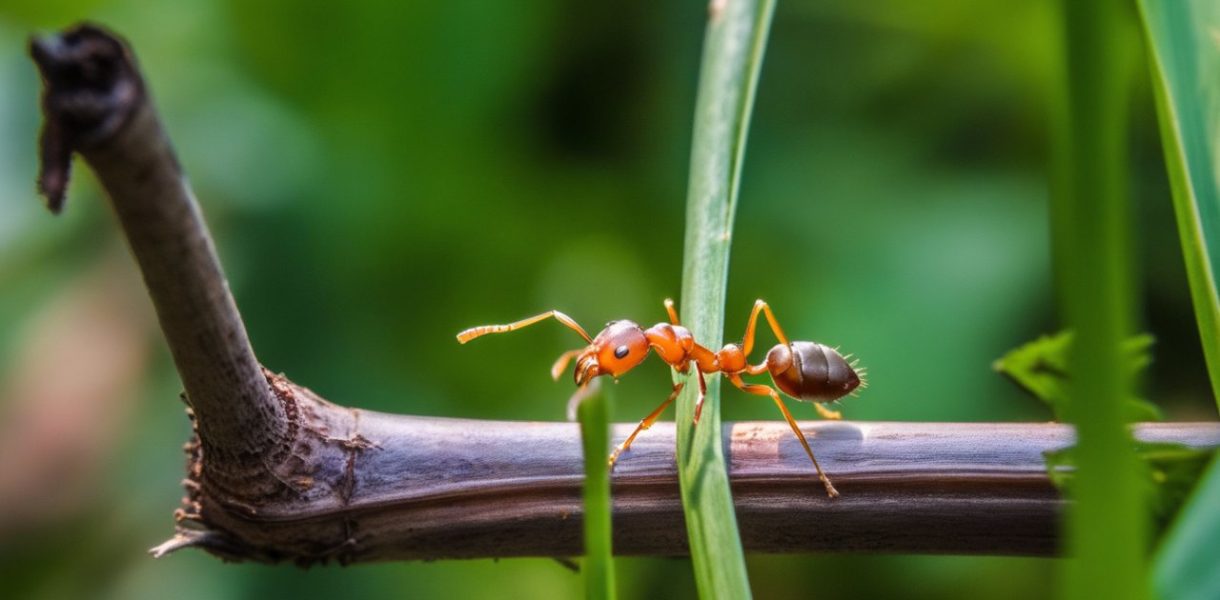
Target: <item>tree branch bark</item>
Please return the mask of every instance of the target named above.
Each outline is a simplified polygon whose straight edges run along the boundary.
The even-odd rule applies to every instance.
[[[293,493],[274,502],[234,509],[199,493],[201,532],[185,540],[227,558],[267,561],[292,560],[305,564],[333,559],[342,563],[378,560],[580,555],[582,462],[578,426],[566,423],[493,422],[387,415],[337,407],[295,387],[310,450],[298,453],[299,470],[283,478]],[[1046,475],[1043,453],[1073,444],[1072,428],[1056,424],[825,422],[801,424],[842,495],[829,500],[792,433],[783,422],[727,423],[722,430],[744,549],[755,552],[844,551],[1050,555],[1058,551],[1059,518],[1064,502]],[[620,458],[613,475],[614,549],[617,554],[684,555],[688,548],[677,478],[673,423],[659,423]],[[1220,444],[1220,424],[1148,424],[1137,427],[1139,439],[1213,446]],[[633,425],[621,424],[615,430],[616,442],[627,436]]]
[[[581,448],[575,424],[487,422],[387,415],[341,407],[262,369],[256,361],[201,216],[129,51],[121,41],[98,27],[86,25],[30,44],[45,83],[41,186],[53,211],[61,207],[71,152],[81,153],[105,187],[142,271],[186,391],[198,435],[189,445],[185,506],[176,513],[178,534],[154,551],[155,555],[194,545],[229,559],[312,562],[579,554],[581,547]],[[729,423],[722,428],[743,542],[748,550],[770,552],[833,550],[1047,554],[1056,551],[1057,518],[1063,503],[1047,478],[1042,453],[1071,444],[1071,429],[1056,424],[945,424],[824,422],[803,425],[843,497],[829,501],[785,423]],[[660,424],[619,460],[614,476],[615,550],[628,554],[684,554],[687,548],[675,466],[673,425]],[[1136,429],[1140,439],[1220,446],[1220,424],[1151,424]],[[625,438],[630,426],[619,425],[615,435]]]
[[[265,471],[286,455],[294,437],[286,399],[276,397],[254,355],[204,221],[130,52],[122,41],[97,26],[83,25],[61,34],[32,40],[30,50],[44,81],[41,188],[53,212],[61,208],[68,179],[70,153],[77,152],[92,167],[109,196],[140,269],[185,388],[185,398],[197,417],[199,436],[209,460],[204,463],[202,478],[215,488],[238,497],[276,493],[266,482]]]

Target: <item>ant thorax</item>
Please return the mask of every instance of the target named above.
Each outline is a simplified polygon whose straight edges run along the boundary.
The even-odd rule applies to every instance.
[[[681,371],[685,371],[690,360],[695,341],[691,332],[683,326],[666,323],[658,323],[644,332],[646,339],[661,360]]]

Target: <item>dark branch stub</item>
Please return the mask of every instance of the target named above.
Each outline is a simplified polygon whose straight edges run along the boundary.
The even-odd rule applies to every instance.
[[[181,538],[215,547],[226,539],[223,514],[254,515],[285,499],[299,499],[293,482],[314,481],[325,491],[335,470],[324,468],[331,463],[342,464],[349,454],[341,448],[315,452],[314,440],[298,440],[314,425],[326,427],[346,411],[325,403],[316,405],[317,414],[301,414],[287,383],[264,372],[255,356],[199,208],[185,178],[127,44],[100,27],[87,24],[30,41],[30,51],[44,82],[42,105],[46,120],[42,134],[40,186],[53,212],[62,207],[73,152],[81,155],[105,190],[139,267],[184,387],[197,434],[188,480],[191,502],[178,514]],[[200,537],[181,528],[192,522],[213,534]]]
[[[143,82],[125,45],[116,37],[95,25],[83,24],[62,34],[43,36],[30,40],[30,53],[39,68],[44,84],[42,104],[46,120],[41,134],[39,187],[53,213],[61,211],[69,179],[72,153],[110,136],[119,130],[145,95]]]

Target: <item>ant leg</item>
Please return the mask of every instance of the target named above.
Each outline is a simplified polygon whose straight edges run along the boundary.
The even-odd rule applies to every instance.
[[[743,354],[748,357],[753,347],[757,321],[760,311],[764,313],[771,328],[781,345],[788,346],[789,342],[779,325],[771,309],[767,303],[761,299],[757,299],[755,303],[749,318],[743,342]]]
[[[674,304],[673,299],[667,298],[663,301],[672,325],[679,325],[680,323]]]
[[[757,395],[770,396],[783,414],[788,423],[814,465],[819,477],[825,488],[829,497],[833,498],[838,496],[839,494],[821,468],[816,459],[806,438],[787,408],[776,391],[769,386],[744,383],[738,374],[729,374],[729,379],[736,387],[748,393]]]
[[[814,402],[813,406],[822,417],[829,420],[840,420],[842,417],[841,412],[837,411],[833,411],[825,407],[822,403]]]
[[[693,421],[694,425],[698,425],[700,418],[703,405],[707,391],[706,383],[703,371],[696,368],[696,371],[699,384],[699,394],[696,401],[694,412]]]
[[[557,381],[571,360],[576,356],[585,351],[585,349],[575,349],[562,353],[551,368],[551,375],[553,379]]]
[[[489,325],[470,328],[457,334],[458,341],[463,344],[487,334],[509,332],[534,324],[545,319],[553,317],[561,323],[577,332],[588,342],[593,342],[585,330],[571,318],[562,312],[552,310],[535,316],[505,325]]]
[[[694,425],[698,424],[707,390],[704,373],[719,370],[715,353],[695,343],[691,351],[691,356],[696,362],[696,372],[699,384],[699,394],[696,401],[693,419]],[[681,325],[674,303],[672,299],[666,298],[664,304],[672,325]]]
[[[649,429],[655,422],[663,411],[672,403],[683,388],[685,384],[683,381],[675,384],[671,393],[666,400],[651,413],[642,420],[636,428],[621,444],[617,445],[609,457],[608,464],[613,467],[621,453],[627,450],[636,437],[643,431]]]
[[[579,407],[588,396],[597,392],[601,384],[596,380],[591,380],[578,387],[569,399],[566,409],[566,416],[568,421],[573,422],[578,421],[579,415]]]
[[[843,417],[839,411],[833,411],[825,407],[822,403],[814,402],[813,406],[823,418],[831,420],[839,420]],[[769,371],[767,364],[765,361],[757,365],[747,365],[744,372],[750,375],[759,375]]]
[[[703,373],[709,373],[721,371],[720,370],[716,353],[711,350],[696,343],[694,343],[689,353],[689,357],[697,363],[699,370]],[[681,325],[672,299],[667,298],[664,302],[666,308],[672,325]],[[681,369],[680,372],[686,372]]]

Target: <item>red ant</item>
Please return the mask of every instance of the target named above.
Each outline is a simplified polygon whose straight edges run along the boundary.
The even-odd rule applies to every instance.
[[[695,363],[700,388],[693,419],[698,423],[706,390],[705,373],[722,372],[732,384],[747,393],[772,397],[812,462],[829,496],[834,498],[839,494],[819,465],[803,433],[775,389],[766,385],[746,384],[741,377],[742,373],[753,375],[769,372],[776,386],[794,399],[811,402],[824,419],[841,419],[841,414],[822,406],[867,386],[866,369],[854,370],[857,361],[850,362],[835,349],[818,343],[802,341],[788,342],[767,302],[757,299],[750,315],[742,344],[728,343],[718,353],[696,343],[690,331],[681,325],[672,300],[666,299],[664,303],[670,322],[657,324],[645,330],[630,320],[611,321],[595,338],[591,338],[582,327],[564,313],[554,310],[509,324],[474,327],[458,333],[457,339],[462,344],[487,334],[510,332],[552,317],[575,331],[588,342],[588,346],[563,353],[551,368],[552,377],[557,380],[570,361],[576,359],[574,382],[582,388],[595,377],[608,374],[616,379],[642,362],[651,348],[664,361],[679,372],[686,373],[691,363]],[[683,388],[685,382],[678,382],[665,401],[641,421],[629,437],[616,447],[608,459],[611,467],[642,431],[650,428]],[[753,349],[757,319],[762,312],[779,342],[768,352],[764,361],[756,365],[748,364],[747,358]]]

